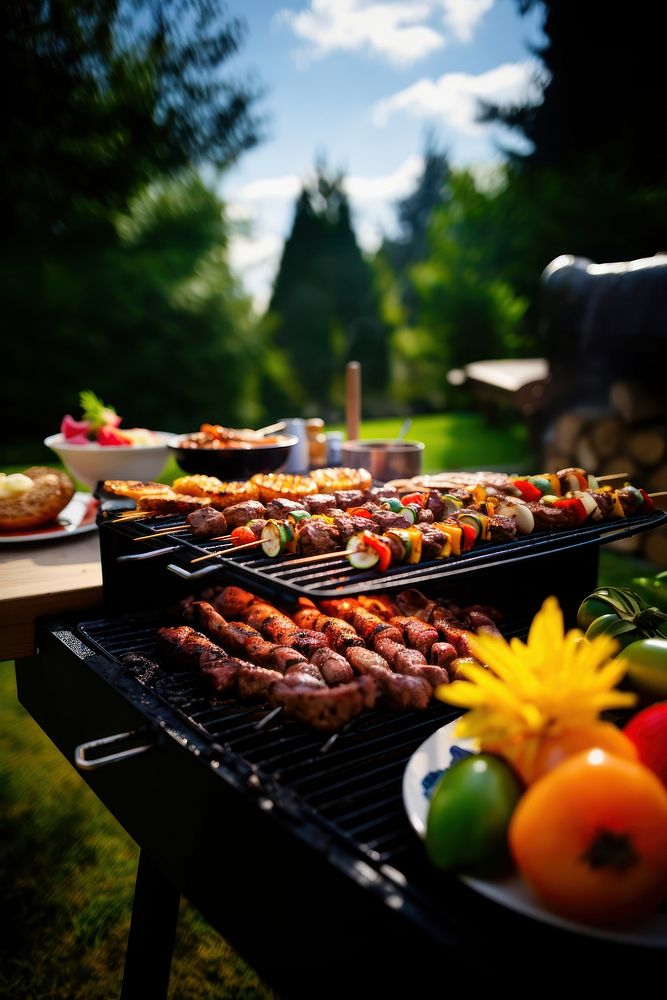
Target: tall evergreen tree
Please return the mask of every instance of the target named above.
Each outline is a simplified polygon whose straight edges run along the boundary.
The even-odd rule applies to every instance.
[[[343,402],[340,393],[346,361],[357,360],[362,364],[365,398],[370,402],[381,397],[386,386],[388,366],[386,332],[380,319],[372,271],[357,245],[341,174],[331,174],[320,162],[313,182],[305,184],[297,200],[292,230],[286,241],[269,308],[267,319],[277,346],[284,351],[298,387],[298,403],[308,411],[329,413]]]

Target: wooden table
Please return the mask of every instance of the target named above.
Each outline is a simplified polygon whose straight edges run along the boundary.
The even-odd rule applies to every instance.
[[[102,575],[100,559],[98,531],[95,531],[74,538],[30,544],[3,545],[0,549],[0,660],[14,659],[32,654],[34,650],[34,626],[37,618],[57,613],[102,606]]]

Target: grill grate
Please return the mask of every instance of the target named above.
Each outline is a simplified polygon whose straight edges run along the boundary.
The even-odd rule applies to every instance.
[[[292,597],[307,596],[314,599],[366,593],[371,586],[375,591],[426,585],[434,581],[506,565],[509,561],[523,561],[560,552],[566,553],[620,539],[658,527],[667,521],[667,512],[656,511],[650,514],[586,525],[560,532],[536,532],[502,544],[484,543],[461,556],[410,565],[398,565],[381,574],[374,570],[363,572],[352,569],[343,553],[320,564],[311,562],[298,564],[293,556],[269,558],[253,550],[240,552],[228,543],[206,541],[195,544],[187,533],[158,537],[134,544],[128,551],[135,554],[173,547],[173,551],[165,554],[168,569],[182,578],[193,580],[205,577],[212,580],[221,576],[249,587],[283,593]],[[181,519],[174,517],[124,523],[106,520],[100,528],[122,533],[129,541],[141,535],[180,523]],[[217,551],[221,552],[218,560],[192,565],[193,556]]]
[[[431,733],[458,714],[456,710],[437,703],[422,712],[391,713],[375,710],[358,717],[333,738],[291,721],[274,720],[260,731],[255,727],[270,711],[264,703],[245,705],[230,701],[212,702],[196,672],[167,670],[160,657],[154,638],[156,629],[171,622],[165,613],[143,618],[101,619],[80,623],[78,630],[88,645],[116,659],[126,652],[137,652],[157,662],[164,668],[143,682],[206,739],[246,762],[262,782],[293,793],[304,808],[315,813],[331,835],[347,840],[376,862],[391,862],[415,845],[414,835],[403,810],[401,785],[404,769],[411,755]]]

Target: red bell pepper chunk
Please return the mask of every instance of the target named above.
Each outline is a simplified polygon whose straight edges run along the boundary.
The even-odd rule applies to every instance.
[[[458,527],[462,528],[463,536],[463,551],[468,551],[472,549],[475,543],[477,536],[475,529],[470,525],[458,522]]]
[[[78,421],[68,414],[63,417],[60,429],[65,439],[71,443],[80,444],[88,443],[89,439],[88,435],[91,427],[87,421]]]
[[[655,510],[655,505],[652,498],[650,496],[643,488],[638,488],[643,497],[647,510]]]
[[[553,503],[554,508],[555,507],[573,510],[576,514],[578,524],[583,523],[587,516],[586,508],[580,499],[576,497],[564,498],[558,500]]]
[[[407,506],[411,503],[417,504],[423,508],[426,502],[427,496],[426,494],[415,492],[402,497],[401,498],[402,506]]]
[[[364,517],[368,519],[372,519],[372,514],[367,508],[361,507],[352,507],[347,509],[347,513],[352,516],[357,516]]]
[[[382,539],[378,536],[368,531],[364,531],[362,537],[365,545],[374,550],[379,556],[378,568],[382,573],[390,567],[392,554],[389,545]]]
[[[513,485],[519,490],[523,498],[527,501],[535,501],[540,499],[542,495],[541,490],[526,480],[517,479],[513,481]]]
[[[239,545],[254,541],[256,541],[256,537],[251,529],[246,526],[237,526],[231,533],[231,540],[233,545]]]

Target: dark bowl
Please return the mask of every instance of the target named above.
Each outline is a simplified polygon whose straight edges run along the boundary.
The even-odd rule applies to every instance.
[[[287,461],[290,453],[299,440],[295,435],[281,435],[279,442],[254,445],[248,448],[230,448],[182,447],[178,444],[170,445],[168,449],[184,472],[191,474],[202,474],[216,477],[223,481],[245,480],[258,473],[269,473],[278,471]]]

